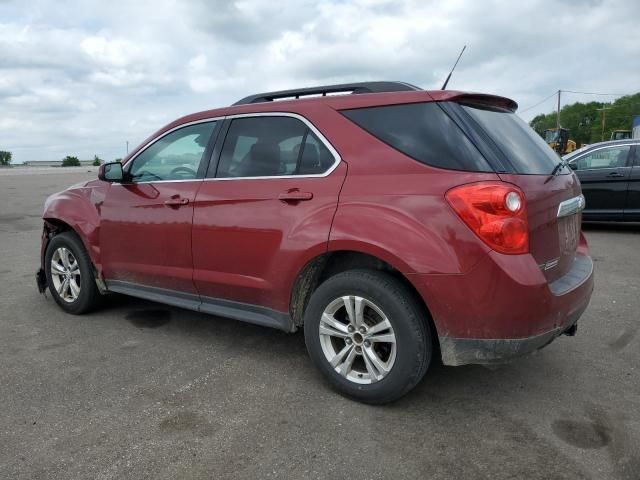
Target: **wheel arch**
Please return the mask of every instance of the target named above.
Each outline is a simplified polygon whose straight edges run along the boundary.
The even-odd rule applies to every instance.
[[[44,262],[44,257],[48,245],[50,241],[54,236],[67,231],[74,233],[80,240],[91,260],[95,268],[99,265],[96,261],[95,249],[91,247],[92,244],[90,243],[88,234],[92,233],[84,230],[76,223],[74,224],[59,218],[43,216],[44,223],[43,230],[43,237],[41,257],[41,263]]]
[[[411,276],[404,274],[398,267],[379,257],[365,252],[353,250],[332,250],[319,255],[308,261],[296,276],[291,293],[289,308],[289,312],[295,326],[299,327],[303,325],[304,313],[313,292],[322,282],[335,275],[342,272],[355,269],[367,269],[381,271],[388,273],[400,281],[411,291],[426,313],[425,320],[431,331],[435,347],[439,350],[438,333],[430,310],[425,300],[411,280]]]
[[[98,205],[94,205],[88,195],[91,195],[91,189],[77,187],[53,195],[47,199],[43,216],[44,223],[42,256],[44,259],[44,253],[50,237],[64,231],[72,231],[79,237],[97,272],[101,274],[100,252],[99,243],[99,231],[100,219],[98,211]]]

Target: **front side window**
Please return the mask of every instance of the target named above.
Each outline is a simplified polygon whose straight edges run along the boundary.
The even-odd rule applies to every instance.
[[[170,133],[156,141],[135,158],[129,172],[132,182],[147,182],[173,180],[182,180],[195,179],[204,153],[216,123],[212,121],[188,126]]]
[[[261,116],[257,117],[236,118],[232,120],[223,145],[216,177],[225,178],[261,177],[323,174],[334,164],[334,156],[305,123],[295,118],[282,116]]]
[[[583,170],[607,168],[616,168],[625,167],[627,164],[627,160],[630,148],[630,146],[620,146],[597,150],[574,160],[578,170]]]

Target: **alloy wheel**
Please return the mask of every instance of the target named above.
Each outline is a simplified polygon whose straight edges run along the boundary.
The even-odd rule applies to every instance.
[[[68,303],[75,302],[80,294],[81,284],[81,274],[79,265],[77,260],[71,251],[65,247],[59,247],[54,252],[51,258],[51,278],[55,289],[61,299]]]
[[[347,380],[361,384],[370,384],[382,380],[391,370],[396,358],[396,338],[391,323],[381,308],[368,299],[358,296],[343,296],[332,301],[324,310],[319,326],[320,341],[323,353],[333,369]]]

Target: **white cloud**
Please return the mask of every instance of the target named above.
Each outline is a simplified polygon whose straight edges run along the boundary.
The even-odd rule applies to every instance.
[[[73,154],[87,159],[97,154],[105,158],[121,157],[127,140],[135,144],[166,123],[183,114],[229,104],[246,95],[260,91],[335,82],[386,79],[404,80],[427,88],[439,88],[462,44],[469,46],[450,84],[451,88],[501,94],[515,99],[524,109],[559,89],[629,93],[636,90],[640,71],[640,29],[636,28],[640,3],[620,0],[526,2],[455,0],[444,2],[417,0],[304,0],[285,3],[262,0],[225,1],[190,0],[94,1],[70,0],[63,2],[42,2],[27,10],[20,1],[0,2],[0,148],[12,150],[17,161]],[[524,114],[525,119],[554,108],[552,99]],[[565,101],[590,100],[587,96],[568,94]]]
[[[101,35],[84,38],[80,44],[83,51],[94,61],[98,64],[117,67],[124,67],[138,60],[142,59],[142,49],[132,42],[126,40],[121,38],[115,38],[111,39]]]

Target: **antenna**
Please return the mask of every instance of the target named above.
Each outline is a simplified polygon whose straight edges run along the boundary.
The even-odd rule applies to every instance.
[[[446,87],[450,79],[452,74],[456,67],[462,55],[466,48],[466,44],[462,49],[456,61],[446,79],[441,89],[441,90],[445,90]]]

